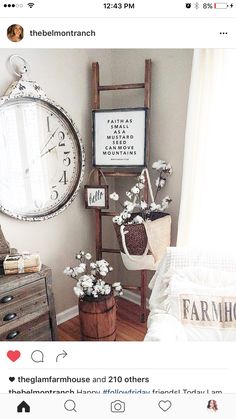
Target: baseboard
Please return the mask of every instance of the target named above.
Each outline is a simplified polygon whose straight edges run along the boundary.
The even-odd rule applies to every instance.
[[[140,295],[128,290],[124,290],[123,293],[123,298],[135,304],[140,305],[141,303],[141,299]],[[148,309],[149,305],[149,301],[147,298],[146,302],[146,306]]]
[[[56,317],[57,323],[58,326],[66,321],[71,319],[77,316],[78,314],[78,305],[76,305],[62,312],[58,313]],[[135,304],[140,305],[141,300],[140,295],[128,290],[124,290],[123,298]],[[147,309],[148,307],[148,299],[147,301]]]
[[[57,325],[59,325],[65,322],[66,321],[71,319],[77,316],[78,314],[78,305],[76,305],[72,307],[62,312],[61,312],[56,315]]]

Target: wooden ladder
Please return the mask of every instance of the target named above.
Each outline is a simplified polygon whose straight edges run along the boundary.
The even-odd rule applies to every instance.
[[[100,85],[99,70],[99,62],[92,63],[92,107],[94,111],[100,109],[100,92],[107,91],[129,90],[136,89],[144,89],[144,107],[150,110],[151,106],[151,66],[152,64],[150,59],[145,59],[145,79],[143,83],[124,84],[116,85]],[[96,231],[96,258],[101,259],[103,253],[120,253],[119,249],[104,248],[102,244],[102,217],[112,217],[118,214],[110,211],[103,211],[99,209],[95,209]],[[147,270],[141,270],[140,286],[130,286],[122,283],[123,289],[134,290],[138,290],[141,296],[140,315],[141,322],[146,322],[147,318],[147,310],[146,306],[147,294]],[[104,175],[108,177],[136,177],[140,175],[140,171],[129,171],[129,169],[124,168],[120,168],[120,170],[113,170],[105,171]],[[150,134],[150,113],[148,110],[147,121],[147,140]],[[148,196],[148,189],[145,185],[144,193],[143,191],[144,198],[147,202]],[[100,184],[101,180],[101,176],[98,172],[96,181]],[[147,153],[147,162],[149,155],[149,147]],[[148,140],[146,144],[150,144]]]

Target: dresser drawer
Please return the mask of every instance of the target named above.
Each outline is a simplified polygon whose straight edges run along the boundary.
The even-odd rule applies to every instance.
[[[17,321],[11,323],[7,326],[2,326],[0,329],[0,341],[51,341],[52,339],[50,324],[49,313],[47,312],[39,315],[35,318],[28,316]]]
[[[46,280],[42,279],[29,285],[21,287],[10,292],[2,295],[0,295],[0,327],[6,323],[15,321],[20,318],[28,315],[34,312],[36,317],[38,311],[47,306],[47,297],[45,285],[45,281]]]
[[[52,276],[51,269],[43,265],[41,271],[36,273],[27,273],[12,275],[0,275],[0,341],[51,341],[57,339],[57,329],[54,302],[52,286]]]

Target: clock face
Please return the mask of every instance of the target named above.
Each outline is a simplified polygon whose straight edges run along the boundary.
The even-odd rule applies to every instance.
[[[21,97],[7,100],[0,108],[0,206],[2,211],[14,217],[25,220],[40,220],[52,217],[68,206],[75,196],[80,184],[84,161],[84,156],[81,141],[72,122],[62,109],[45,100],[26,97]]]

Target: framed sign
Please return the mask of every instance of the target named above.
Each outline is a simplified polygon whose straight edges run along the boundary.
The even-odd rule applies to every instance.
[[[86,209],[107,209],[109,208],[108,189],[108,185],[85,185],[84,189],[85,193],[85,205]]]
[[[141,168],[146,166],[147,144],[147,108],[122,108],[124,109],[101,110],[93,110],[93,165],[96,167],[137,167]]]

